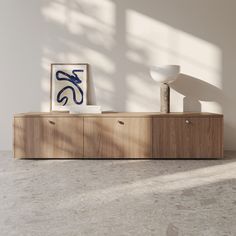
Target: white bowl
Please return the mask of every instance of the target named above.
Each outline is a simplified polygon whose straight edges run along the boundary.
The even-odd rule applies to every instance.
[[[153,80],[154,80],[160,83],[168,83],[172,82],[177,79],[177,77],[180,71],[180,66],[178,65],[165,65],[161,66],[152,66],[150,69],[150,74]]]

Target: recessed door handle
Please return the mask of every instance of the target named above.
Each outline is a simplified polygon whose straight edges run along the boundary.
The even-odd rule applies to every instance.
[[[49,119],[49,123],[53,125],[55,125],[55,122],[50,120]]]
[[[124,122],[119,120],[118,119],[118,123],[122,125],[124,125]]]

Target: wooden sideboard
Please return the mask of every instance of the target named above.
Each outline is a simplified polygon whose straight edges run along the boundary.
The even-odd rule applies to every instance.
[[[165,114],[159,113],[145,112],[135,113],[132,112],[128,113],[79,114],[57,113],[32,113],[16,114],[14,117],[14,157],[17,158],[223,158],[223,115],[219,114],[205,113],[173,113]]]

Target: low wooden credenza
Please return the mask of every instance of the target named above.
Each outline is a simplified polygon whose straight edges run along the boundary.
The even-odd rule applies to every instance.
[[[205,113],[171,113],[167,114],[157,113],[131,113],[113,113],[74,115],[66,113],[33,113],[15,114],[14,119],[14,157],[17,158],[223,158],[223,115],[219,114]]]

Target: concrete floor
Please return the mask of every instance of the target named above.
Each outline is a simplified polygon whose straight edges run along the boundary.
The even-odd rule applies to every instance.
[[[223,236],[236,235],[236,153],[228,153],[225,160],[13,160],[11,152],[0,152],[0,236],[78,236],[82,235],[111,236],[121,235],[144,236]]]

